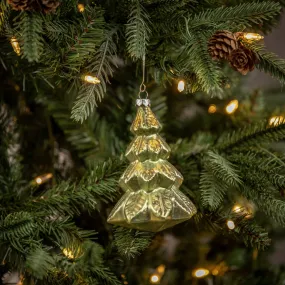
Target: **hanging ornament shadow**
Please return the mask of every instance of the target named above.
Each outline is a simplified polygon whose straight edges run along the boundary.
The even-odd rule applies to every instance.
[[[159,134],[162,127],[150,108],[150,101],[147,99],[137,99],[138,110],[134,121],[131,127],[131,131],[135,136],[126,151],[126,156],[131,163],[127,168],[119,180],[119,184],[125,193],[109,215],[108,222],[115,225],[147,231],[157,232],[173,226],[191,218],[198,211],[194,205],[179,189],[183,181],[181,173],[171,164],[167,160],[170,154],[170,148]]]

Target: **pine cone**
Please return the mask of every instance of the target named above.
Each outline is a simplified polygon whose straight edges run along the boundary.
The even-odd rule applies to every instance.
[[[41,0],[42,4],[41,7],[42,5],[42,9],[46,14],[49,13],[54,13],[59,5],[60,5],[60,2],[57,0]]]
[[[258,61],[257,54],[256,56],[255,52],[249,49],[242,45],[237,49],[232,51],[229,58],[229,62],[231,66],[242,74],[245,75],[250,71],[254,70],[255,65]]]
[[[208,50],[211,56],[214,60],[227,59],[229,58],[231,52],[236,49],[238,48],[239,44],[235,35],[231,32],[226,30],[221,30],[223,31],[218,31],[213,35],[209,41],[208,46]]]
[[[34,8],[35,0],[8,0],[9,5],[11,6],[13,10],[21,11],[26,10],[33,10]]]

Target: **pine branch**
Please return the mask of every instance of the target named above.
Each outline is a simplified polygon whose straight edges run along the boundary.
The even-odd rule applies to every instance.
[[[242,238],[245,244],[252,247],[263,250],[268,247],[271,243],[271,239],[268,236],[268,232],[263,228],[259,226],[253,222],[246,219],[243,218],[245,217],[241,217],[235,220],[234,220],[236,227],[234,232],[237,238]]]
[[[259,60],[258,64],[255,65],[258,69],[271,75],[272,77],[278,79],[283,85],[285,82],[285,60],[280,58],[278,58],[278,56],[273,53],[266,51],[265,47],[263,45],[249,44],[248,44],[251,49],[255,51],[258,56]]]
[[[92,193],[92,195],[104,202],[109,203],[107,202],[113,201],[117,198],[118,192],[118,180],[125,166],[125,161],[117,160],[111,160],[100,163],[94,167],[94,169],[91,168],[89,172],[83,177],[78,187],[84,188]]]
[[[20,39],[21,39],[20,43],[22,44],[23,57],[27,59],[30,62],[36,62],[40,61],[43,50],[43,20],[39,13],[31,13],[25,12],[22,13],[19,21],[16,26],[20,34]]]
[[[82,187],[78,187],[74,184],[70,182],[62,182],[53,188],[49,189],[45,194],[38,198],[34,199],[29,205],[34,212],[41,213],[44,215],[47,213],[55,213],[63,215],[67,214],[71,216],[80,214],[82,209],[88,210],[92,210],[96,209],[97,204],[96,200],[92,194],[88,189]]]
[[[238,188],[244,196],[248,199],[253,201],[258,207],[260,211],[264,212],[266,215],[280,224],[283,225],[285,224],[285,202],[275,196],[280,196],[277,189],[271,184],[266,175],[255,169],[244,165],[243,168],[243,175],[244,183],[243,187]]]
[[[101,43],[104,38],[104,29],[103,31],[104,24],[104,20],[102,16],[102,11],[96,8],[92,8],[87,6],[82,14],[83,16],[81,21],[79,30],[75,36],[75,41],[66,55],[67,58],[66,67],[72,70],[72,71],[79,72],[79,68],[85,63],[89,56],[95,53],[97,48]]]
[[[133,257],[137,256],[143,252],[149,245],[152,239],[153,235],[152,233],[144,232],[139,232],[141,231],[127,229],[120,227],[116,227],[114,231],[115,244],[120,254],[128,259],[135,258]]]
[[[105,266],[102,258],[104,253],[104,249],[98,244],[93,242],[86,242],[84,245],[84,255],[80,258],[79,262],[80,262],[84,270],[90,273],[86,276],[90,276],[94,278],[98,281],[98,284],[115,285],[119,285],[121,284],[118,280],[116,276],[110,271],[110,269]]]
[[[221,180],[216,178],[211,172],[207,170],[203,170],[200,177],[200,185],[199,183],[201,194],[201,198],[202,204],[204,207],[208,207],[213,211],[217,209],[221,204],[228,189],[227,190],[227,185],[222,181]]]
[[[267,150],[256,151],[251,149],[251,150],[244,152],[240,152],[237,154],[232,154],[227,158],[240,166],[242,169],[245,165],[251,169],[255,169],[259,172],[266,176],[269,181],[276,187],[282,189],[285,185],[285,175],[281,174],[285,165],[283,157],[279,157]]]
[[[150,19],[145,9],[141,4],[139,0],[135,0],[133,4],[127,26],[126,27],[126,36],[127,48],[128,52],[132,58],[136,60],[138,59],[142,59],[145,55],[151,32],[149,25],[150,23]]]
[[[0,239],[9,241],[10,240],[14,240],[23,238],[32,234],[36,227],[35,221],[34,220],[31,214],[26,212],[17,212],[7,215],[4,219],[4,217],[1,218],[0,223]]]
[[[210,169],[213,174],[219,179],[223,180],[226,183],[232,186],[238,186],[243,183],[242,182],[235,166],[230,162],[226,159],[220,155],[212,151],[209,151],[205,154],[209,157],[206,160],[206,164],[208,169]]]
[[[44,216],[48,215],[48,213],[54,213],[57,215],[68,215],[70,216],[79,215],[83,208],[88,211],[96,209],[99,201],[109,202],[117,198],[118,193],[117,188],[119,175],[120,175],[124,165],[122,161],[109,160],[109,161],[103,163],[99,163],[84,176],[78,184],[73,183],[69,181],[65,182],[62,182],[56,186],[48,190],[40,197],[32,200],[28,205],[31,210],[39,215]]]
[[[190,29],[196,28],[202,25],[208,25],[212,27],[217,27],[221,23],[228,23],[232,25],[238,24],[242,24],[249,27],[253,24],[260,24],[272,18],[280,13],[281,7],[279,3],[273,2],[257,2],[245,3],[234,6],[228,7],[221,7],[214,9],[209,9],[202,12],[193,16],[188,19],[188,25]]]
[[[95,233],[92,231],[88,231],[80,230],[70,218],[61,216],[60,217],[58,213],[54,213],[40,221],[37,226],[41,236],[45,236],[45,238],[49,240],[54,246],[62,248],[67,248],[75,252],[77,252],[80,248],[84,239],[92,237]]]
[[[33,276],[41,280],[42,279],[48,275],[54,268],[55,262],[53,258],[48,252],[46,249],[41,248],[37,248],[35,249],[30,251],[27,257],[26,264],[28,270],[32,272]]]
[[[8,20],[10,12],[9,6],[7,2],[8,1],[1,1],[0,6],[0,35],[4,34],[5,32],[6,27]]]
[[[65,134],[67,141],[69,141],[77,152],[80,157],[85,159],[87,165],[95,159],[100,160],[105,160],[106,158],[120,153],[123,148],[123,142],[117,136],[114,129],[114,126],[107,122],[108,121],[97,113],[92,114],[86,121],[79,125],[77,123],[70,119],[70,109],[66,100],[60,100],[48,98],[44,98],[44,104],[46,104],[50,113]]]
[[[64,41],[67,41],[71,39],[72,35],[72,26],[76,24],[76,23],[66,20],[50,18],[47,18],[44,22],[44,26],[43,26],[45,33],[46,36],[53,42],[60,44]]]
[[[236,148],[246,147],[260,144],[264,144],[274,142],[281,140],[285,137],[285,124],[284,120],[279,120],[276,124],[276,126],[272,126],[268,125],[268,122],[264,122],[251,125],[231,134],[226,134],[221,136],[219,140],[218,146],[217,148],[224,151],[229,150]]]
[[[96,77],[100,80],[100,84],[94,84],[84,83],[81,88],[78,96],[72,109],[71,116],[75,121],[79,121],[82,123],[93,112],[95,107],[97,107],[97,101],[102,102],[101,101],[105,94],[106,90],[106,84],[109,83],[109,77],[113,75],[113,66],[115,66],[113,62],[113,58],[116,54],[116,45],[113,41],[114,30],[106,34],[105,41],[101,45],[99,49],[92,60],[87,69],[91,74],[96,72]]]
[[[221,79],[221,75],[220,70],[217,64],[213,62],[209,55],[207,48],[207,41],[208,37],[201,32],[196,34],[191,33],[188,29],[187,36],[187,44],[185,50],[189,58],[185,58],[184,61],[190,68],[192,68],[197,77],[199,83],[203,91],[213,94],[219,95],[222,91],[220,87]]]
[[[284,226],[285,224],[285,201],[284,201],[277,199],[265,199],[262,201],[260,201],[259,206],[260,210],[264,211],[268,216],[268,217],[272,218],[281,225]]]
[[[121,285],[121,283],[110,269],[106,267],[100,267],[96,266],[98,267],[93,268],[92,272],[95,276],[95,278],[99,281],[98,284],[107,285]]]
[[[58,100],[52,100],[49,98],[43,103],[47,104],[48,109],[51,114],[63,131],[65,133],[67,141],[69,141],[72,145],[77,150],[80,157],[85,158],[91,157],[95,155],[99,148],[99,143],[98,138],[95,133],[93,129],[90,121],[84,122],[83,124],[79,125],[70,119],[70,109],[67,104]]]

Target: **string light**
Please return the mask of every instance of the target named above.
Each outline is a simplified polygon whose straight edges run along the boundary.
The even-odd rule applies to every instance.
[[[121,274],[122,279],[124,280],[123,283],[123,284],[127,285],[128,283],[128,281],[126,281],[126,277],[125,274]]]
[[[64,248],[63,251],[62,251],[65,256],[70,259],[74,259],[74,255],[72,251],[70,249]]]
[[[238,204],[237,204],[235,205],[234,206],[232,210],[234,211],[232,212],[239,213],[242,211],[242,206]]]
[[[208,113],[215,113],[217,110],[217,108],[215,104],[211,104],[208,109]]]
[[[274,116],[270,118],[269,121],[269,125],[272,126],[276,126],[280,124],[284,121],[284,117],[282,116]]]
[[[42,175],[35,178],[34,181],[39,185],[40,185],[48,181],[49,180],[53,177],[52,173],[49,173]]]
[[[197,268],[199,269],[195,269],[193,272],[193,276],[197,278],[202,278],[208,275],[209,274],[209,270],[204,268]]]
[[[228,228],[231,230],[233,230],[235,228],[235,224],[232,220],[228,220],[227,223]]]
[[[77,6],[79,12],[83,13],[85,9],[85,5],[81,3],[80,2]]]
[[[18,55],[20,55],[21,51],[21,50],[18,40],[17,41],[16,37],[12,36],[14,37],[11,37],[10,42],[13,48],[14,52]]]
[[[85,75],[84,77],[83,75],[83,80],[89,83],[94,84],[99,84],[100,82],[100,81],[97,77],[89,75]]]
[[[220,276],[224,275],[228,270],[229,268],[225,262],[226,261],[221,261],[220,263],[216,264],[215,264],[212,266],[208,268],[211,272],[212,275],[217,276],[219,275]]]
[[[159,265],[156,270],[160,275],[163,275],[165,271],[165,265],[161,264],[163,265]]]
[[[185,88],[185,82],[182,80],[181,79],[178,83],[177,89],[179,92],[183,92]]]
[[[160,280],[159,276],[155,274],[153,274],[152,276],[151,274],[150,281],[151,283],[155,284],[159,282]]]
[[[242,37],[245,39],[249,41],[258,41],[263,39],[265,37],[257,33],[244,33],[243,32]]]
[[[225,109],[228,114],[233,114],[238,108],[239,104],[238,100],[234,100],[230,101],[228,105],[227,105]]]
[[[248,219],[252,217],[253,215],[254,209],[253,205],[248,202],[249,203],[247,203],[243,206],[242,206],[238,204],[234,205],[233,209],[232,210],[233,212],[238,213],[246,216],[244,217],[247,219]]]
[[[213,271],[212,269],[212,275],[217,276],[219,274],[219,270],[218,269],[214,269]]]
[[[154,284],[159,283],[159,282],[164,274],[165,270],[165,265],[162,264],[160,265],[156,268],[155,273],[151,275],[150,280],[150,282]]]

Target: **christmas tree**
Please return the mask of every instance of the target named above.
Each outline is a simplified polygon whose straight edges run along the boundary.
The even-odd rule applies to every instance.
[[[267,49],[261,39],[277,25],[285,1],[161,0],[108,0],[103,1],[47,0],[6,0],[0,2],[0,60],[1,64],[0,131],[0,281],[4,284],[53,284],[57,285],[72,284],[223,284],[284,284],[285,278],[283,268],[270,257],[275,245],[284,237],[285,212],[284,189],[285,183],[284,160],[285,115],[282,111],[284,104],[281,86],[285,81],[285,61]],[[267,73],[281,82],[277,90],[243,91],[244,80],[254,69]],[[180,221],[173,221],[174,206],[179,200]],[[138,93],[148,90],[152,113],[147,99],[138,100]],[[134,137],[129,131],[131,124]]]

